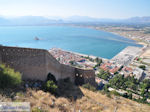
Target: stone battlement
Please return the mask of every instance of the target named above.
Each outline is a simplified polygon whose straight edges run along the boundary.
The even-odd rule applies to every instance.
[[[56,79],[57,80],[68,78],[72,81],[78,83],[94,83],[95,81],[95,74],[93,70],[86,70],[77,68],[59,63],[47,50],[43,49],[38,49],[26,48],[16,47],[0,46],[0,62],[10,66],[10,67],[15,69],[15,71],[19,71],[22,75],[22,79],[25,80],[41,80],[43,81],[47,79],[47,76],[49,73],[53,75]]]

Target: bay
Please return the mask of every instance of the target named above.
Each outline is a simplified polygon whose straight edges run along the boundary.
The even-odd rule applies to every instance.
[[[36,48],[45,49],[49,50],[49,49],[54,47],[63,49],[84,54],[97,56],[105,58],[110,59],[120,52],[122,50],[128,46],[136,46],[141,47],[141,45],[136,44],[135,41],[110,33],[102,31],[92,29],[88,28],[83,28],[67,26],[12,26],[2,27],[1,25],[0,30],[0,43],[1,45],[12,46],[24,47],[31,48]],[[35,36],[39,38],[39,40],[35,40]]]

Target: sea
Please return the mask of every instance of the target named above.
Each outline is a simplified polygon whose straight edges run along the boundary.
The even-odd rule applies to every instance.
[[[31,48],[35,48],[46,49],[48,50],[52,48],[61,48],[61,49],[79,53],[96,56],[109,59],[113,58],[116,55],[121,51],[128,46],[134,46],[141,47],[141,45],[136,44],[136,42],[127,38],[120,36],[107,32],[97,30],[88,28],[82,28],[70,26],[1,26],[0,29],[0,45],[23,47]],[[34,38],[39,38],[37,39]]]

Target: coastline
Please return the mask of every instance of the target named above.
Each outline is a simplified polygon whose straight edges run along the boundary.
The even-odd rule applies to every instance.
[[[147,46],[149,44],[146,44],[146,43],[133,38],[126,36],[120,34],[116,32],[110,32],[110,33],[121,36],[125,38],[131,39],[131,40],[135,41],[136,44],[141,44],[139,45]]]
[[[88,56],[93,59],[97,58],[97,57],[102,59],[106,61],[110,60],[108,59],[97,56],[84,54],[80,53],[67,50],[62,50],[64,49],[59,48],[60,50],[69,52],[73,54],[75,54],[81,56],[88,57]]]
[[[148,46],[149,44],[141,40],[135,38],[131,38],[134,36],[130,37],[131,36],[126,36],[123,34],[117,33],[119,32],[110,31],[103,29],[99,28],[101,27],[87,26],[83,26],[69,25],[73,27],[84,28],[88,28],[100,31],[102,31],[114,34],[120,36],[124,37],[125,38],[131,39],[131,40],[135,41],[136,44],[139,44],[143,46],[144,48],[144,46]],[[136,37],[135,34],[134,37]],[[128,35],[130,35],[129,33]]]
[[[148,43],[144,42],[144,41],[133,38],[132,39],[133,35],[132,37],[128,36],[126,36],[117,32],[109,31],[103,29],[99,29],[95,27],[92,27],[92,28],[97,30],[102,31],[108,32],[116,35],[121,36],[125,38],[131,39],[131,40],[135,41],[136,44],[139,44],[144,46],[142,47],[147,46],[148,46]],[[135,34],[134,36],[136,37]],[[91,28],[90,26],[89,28]],[[130,35],[129,33],[128,35]]]

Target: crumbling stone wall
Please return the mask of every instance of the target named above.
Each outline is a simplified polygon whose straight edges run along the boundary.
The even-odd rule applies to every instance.
[[[76,71],[76,72],[84,78],[84,83],[89,83],[93,85],[96,85],[95,80],[95,74],[94,70],[88,69],[84,70],[86,69],[81,69],[77,68]]]
[[[61,79],[70,78],[71,81],[74,82],[75,76],[75,68],[68,65],[61,64]]]
[[[33,79],[38,80],[43,80],[45,79],[44,76],[46,73],[45,68],[46,70],[46,66],[45,64],[46,60],[45,55],[46,50],[33,49],[27,48],[10,47],[5,47],[1,46],[0,49],[0,51],[2,62],[3,63],[10,66],[11,67],[15,69],[15,71],[19,71],[22,75],[22,77],[24,80],[28,79],[35,80]]]
[[[73,83],[75,79],[76,70],[78,70],[80,74],[82,74],[83,75],[85,79],[85,83],[89,82],[90,83],[95,82],[95,74],[93,70],[86,70],[80,69],[73,67],[67,65],[61,64],[46,50],[40,49],[22,48],[18,47],[12,47],[0,46],[0,62],[1,62],[15,69],[15,71],[18,71],[22,74],[22,78],[25,80],[30,80],[28,79],[35,80],[42,80],[42,81],[46,80],[48,74],[50,73],[54,75],[56,79],[57,80],[61,79],[70,78]]]

